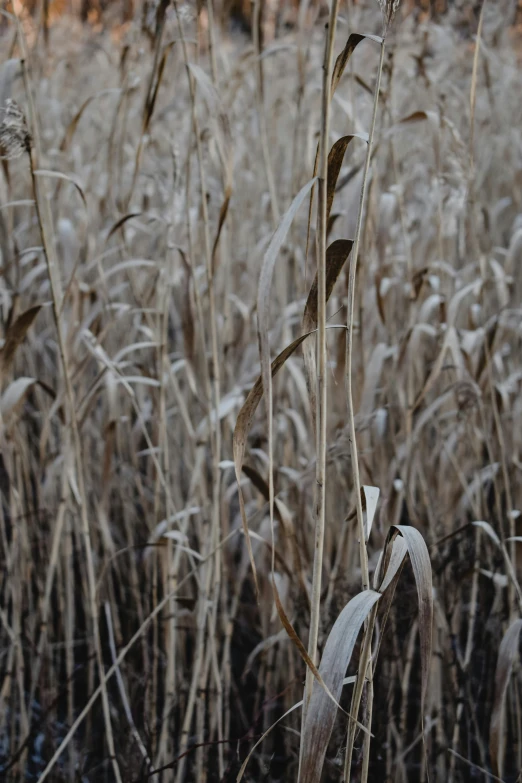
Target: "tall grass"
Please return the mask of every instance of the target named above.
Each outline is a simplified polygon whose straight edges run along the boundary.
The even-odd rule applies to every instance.
[[[47,41],[20,5],[7,12],[0,77],[0,242],[2,273],[0,286],[0,778],[7,781],[353,781],[517,781],[522,767],[520,526],[522,451],[521,334],[522,172],[520,41],[501,3],[483,3],[464,31],[459,4],[439,21],[417,16],[393,2],[330,3],[328,15],[317,3],[301,4],[296,30],[260,34],[263,4],[254,2],[252,39],[220,27],[221,6],[208,0],[197,15],[191,3],[160,3],[128,25],[96,30],[50,12]]]

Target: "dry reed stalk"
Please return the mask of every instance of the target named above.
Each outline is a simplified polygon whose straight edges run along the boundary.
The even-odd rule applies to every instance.
[[[264,100],[263,65],[261,39],[260,39],[262,7],[261,0],[253,0],[252,31],[254,48],[257,89],[258,113],[262,151],[267,181],[270,197],[272,216],[274,227],[279,223],[280,217],[280,212],[270,156],[267,124],[266,119]]]
[[[128,723],[144,760],[149,768],[152,771],[152,763],[148,756],[146,749],[136,728],[128,700],[122,676],[119,668],[116,664],[116,677],[121,698]],[[113,663],[114,665],[117,657],[110,607],[110,605],[107,601],[105,604],[105,612],[109,635],[109,641]]]
[[[92,693],[88,701],[78,716],[48,763],[39,779],[42,783],[48,776],[84,719],[89,715],[92,707],[106,686],[107,682],[117,670],[130,651],[156,617],[160,614],[172,599],[172,594],[168,593],[157,604],[154,609],[145,619],[138,630],[124,647],[120,651],[115,661],[105,674],[102,682]],[[198,569],[194,569],[179,581],[174,592],[175,595],[194,575]],[[198,568],[216,554],[212,550],[206,557],[201,559]],[[235,535],[235,531],[220,542],[220,549]]]
[[[18,37],[23,56],[22,66],[25,90],[28,103],[29,126],[32,138],[32,142],[28,153],[35,201],[51,288],[54,317],[68,406],[68,422],[72,431],[72,448],[73,462],[76,466],[76,479],[78,486],[82,537],[84,541],[90,601],[90,610],[95,649],[100,680],[107,742],[114,773],[117,783],[121,783],[121,777],[115,753],[107,690],[104,683],[103,655],[99,631],[93,554],[87,506],[88,500],[84,484],[84,471],[81,442],[77,423],[75,398],[60,317],[62,305],[62,293],[59,272],[54,248],[52,216],[46,194],[36,180],[35,173],[39,168],[39,159],[40,155],[38,123],[34,106],[32,87],[29,76],[28,52],[22,27],[17,16]]]
[[[349,269],[348,298],[348,313],[346,349],[346,388],[348,408],[348,423],[350,434],[350,447],[358,528],[362,590],[369,590],[368,556],[366,546],[366,533],[363,515],[357,445],[355,427],[355,416],[352,387],[353,327],[354,320],[355,286],[358,257],[361,239],[369,172],[376,122],[381,80],[384,62],[385,42],[383,37],[380,47],[380,53],[374,97],[373,108],[362,181],[356,227]],[[361,658],[358,679],[361,683],[360,690],[354,690],[351,711],[352,716],[357,715],[360,699],[362,695],[362,684],[367,676],[372,683],[371,643],[376,615],[374,614],[366,627],[365,644]],[[355,732],[355,723],[352,719],[349,725],[347,747],[344,766],[344,780],[349,782]],[[367,772],[367,759],[369,751],[369,740],[365,740],[365,772]]]
[[[166,409],[166,391],[165,384],[168,371],[168,361],[167,350],[169,307],[171,294],[172,262],[172,249],[163,270],[164,288],[160,303],[157,329],[159,336],[158,372],[160,379],[159,399],[158,448],[163,460],[162,468],[166,477],[170,476],[170,464],[168,447]],[[166,634],[166,641],[168,652],[164,691],[164,703],[160,735],[155,766],[159,768],[173,753],[173,744],[171,740],[170,718],[175,702],[175,685],[177,634],[176,635],[177,613],[176,601],[172,600],[169,606],[169,621]],[[165,576],[165,592],[171,593],[176,586],[177,570],[174,560],[174,548],[172,540],[167,539],[164,568]],[[154,503],[156,525],[160,522],[159,510],[160,506],[160,483],[158,474],[155,484],[155,499]],[[167,520],[173,516],[174,509],[167,493],[165,506]],[[180,555],[179,549],[176,554],[178,560]]]
[[[317,323],[318,327],[316,348],[317,360],[317,405],[316,414],[317,426],[316,461],[315,534],[308,655],[312,661],[316,662],[321,606],[321,591],[325,526],[327,419],[327,355],[326,332],[326,252],[327,206],[328,154],[329,138],[331,91],[333,56],[339,3],[335,0],[331,5],[324,50],[320,138],[319,147],[319,178],[318,182],[319,200],[317,219]],[[307,668],[305,689],[303,699],[302,726],[304,730],[308,706],[311,697],[314,678],[312,672]],[[303,760],[301,750],[300,765]]]
[[[63,282],[60,317],[75,395],[95,558],[97,600],[110,605],[112,640],[100,625],[105,662],[112,665],[129,639],[142,630],[108,682],[114,744],[123,780],[140,778],[143,756],[117,688],[124,692],[139,736],[159,778],[175,778],[197,647],[204,640],[182,779],[297,777],[303,651],[294,649],[308,632],[313,553],[315,452],[307,380],[317,381],[311,333],[318,326],[318,278],[306,282],[306,217],[296,212],[274,258],[264,335],[276,358],[265,349],[263,371],[273,376],[269,438],[256,350],[256,287],[273,221],[258,120],[258,91],[248,37],[210,27],[214,7],[204,3],[197,25],[183,21],[190,55],[194,28],[197,115],[205,178],[215,304],[220,332],[220,537],[245,523],[255,560],[259,600],[256,604],[246,540],[239,534],[203,564],[212,525],[214,419],[207,264],[193,110],[174,11],[166,16],[163,41],[170,52],[143,148],[133,195],[133,213],[119,215],[133,178],[137,139],[155,56],[134,28],[118,43],[107,31],[84,33],[60,20],[50,25],[48,54],[33,37],[32,75],[41,131],[56,184],[50,203]],[[334,681],[362,691],[360,721],[368,723],[373,684],[372,743],[363,732],[352,775],[426,782],[425,756],[433,780],[517,776],[522,752],[517,640],[499,650],[499,641],[520,609],[520,572],[512,551],[520,545],[520,332],[519,328],[521,213],[517,144],[519,71],[496,4],[487,3],[475,56],[454,23],[458,9],[432,26],[398,25],[393,62],[387,58],[381,89],[387,128],[372,157],[361,235],[354,316],[353,383],[359,470],[382,493],[367,547],[369,576],[374,576],[389,524],[415,526],[430,544],[436,617],[430,685],[422,708],[419,648],[426,651],[426,617],[416,625],[413,575],[406,562],[399,584],[357,599],[378,604],[378,633],[355,642],[348,672],[338,621],[361,587],[347,420],[340,379],[344,373],[344,340],[330,356],[324,547],[318,674],[331,693]],[[89,635],[89,588],[77,515],[78,489],[61,466],[74,458],[61,368],[47,273],[27,168],[14,158],[3,162],[0,178],[0,336],[0,558],[5,569],[0,592],[0,740],[10,757],[0,757],[0,777],[19,777],[27,766],[37,777],[68,733],[48,778],[115,775],[96,749],[107,747],[96,656]],[[264,94],[274,186],[280,205],[300,189],[300,172],[311,171],[317,140],[325,35],[309,14],[302,57],[296,56],[294,31],[263,48]],[[350,252],[340,231],[345,215],[356,214],[365,149],[332,136],[328,155],[326,289],[333,322],[345,319],[342,286],[335,285]],[[332,781],[343,777],[338,755],[346,728],[335,703],[314,683],[313,706],[301,742],[306,774]],[[365,78],[373,51],[364,45],[332,86],[331,125],[333,133],[371,111],[371,90]],[[0,102],[22,95],[16,60],[0,67]],[[378,6],[350,5],[350,30],[378,25]],[[232,430],[243,399],[237,439],[242,510],[231,458]],[[234,191],[228,194],[223,156],[233,140]],[[469,201],[470,121],[473,127],[474,209]],[[347,679],[371,655],[371,681]],[[384,549],[396,563],[404,545],[395,540]],[[205,590],[209,600],[204,632],[198,629]],[[227,140],[219,135],[218,114],[230,120]],[[81,727],[67,733],[93,694]],[[310,375],[297,348],[314,360]]]
[[[211,441],[213,473],[212,482],[212,511],[208,549],[217,550],[220,537],[220,478],[221,428],[219,415],[220,399],[220,366],[216,314],[214,280],[207,202],[205,176],[199,126],[196,111],[196,80],[190,68],[187,48],[178,6],[174,3],[181,40],[191,99],[193,128],[196,141],[196,148],[201,191],[201,204],[203,220],[205,253],[210,315],[210,330],[212,353],[212,369],[210,410],[214,412],[215,424],[211,431]],[[199,596],[199,608],[197,624],[196,658],[194,664],[188,702],[181,732],[181,753],[186,749],[189,731],[196,700],[197,689],[202,683],[205,670],[203,666],[203,652],[206,628],[207,608],[213,575],[213,568],[219,568],[219,560],[215,559],[214,563],[208,562],[205,569],[204,587]],[[178,766],[176,780],[180,783],[183,778],[185,761],[183,757]],[[198,702],[198,713],[202,714],[203,703],[201,696]]]

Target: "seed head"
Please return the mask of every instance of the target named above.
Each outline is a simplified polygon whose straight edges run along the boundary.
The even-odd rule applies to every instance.
[[[378,0],[383,16],[384,35],[386,34],[391,23],[400,4],[400,0]]]
[[[455,386],[455,392],[458,409],[461,414],[464,414],[469,412],[478,406],[482,396],[481,391],[477,384],[471,381],[460,381]]]
[[[0,158],[7,159],[13,159],[19,157],[25,152],[29,152],[31,139],[23,112],[15,101],[8,98],[1,112],[3,116],[0,125]]]

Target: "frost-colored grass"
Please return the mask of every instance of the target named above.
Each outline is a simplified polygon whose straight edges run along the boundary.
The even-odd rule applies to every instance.
[[[326,309],[327,378],[324,540],[317,661],[330,695],[314,684],[311,718],[301,721],[314,551],[316,512],[316,441],[302,343],[283,354],[272,378],[271,432],[258,376],[321,315],[307,298],[316,274],[316,205],[287,210],[312,177],[321,128],[328,131],[328,150],[343,136],[369,133],[380,45],[370,39],[359,42],[333,95],[329,123],[322,123],[324,21],[267,43],[261,62],[253,53],[262,43],[223,32],[206,16],[199,31],[188,7],[168,9],[164,25],[147,37],[137,24],[96,33],[65,17],[52,22],[47,53],[28,20],[23,21],[29,53],[24,80],[12,19],[1,39],[0,99],[17,101],[41,147],[33,179],[27,153],[5,163],[0,174],[0,455],[0,778],[9,780],[96,781],[232,781],[261,735],[289,710],[252,752],[242,780],[296,781],[301,752],[302,779],[330,781],[342,781],[349,722],[330,697],[349,713],[361,689],[350,778],[374,781],[515,781],[522,765],[521,685],[517,649],[522,608],[519,510],[522,506],[522,78],[519,37],[505,26],[508,12],[492,0],[485,5],[480,51],[457,23],[458,12],[420,27],[399,11],[388,37],[356,277],[351,378],[360,483],[381,490],[367,547],[371,591],[361,598],[361,555],[346,401],[347,243],[336,244],[339,269]],[[327,245],[354,237],[366,146],[358,136],[346,145],[328,225]],[[334,58],[353,32],[382,33],[378,3],[340,4]],[[427,544],[433,575],[433,646],[427,646],[428,567],[418,538],[393,526],[414,526]],[[362,664],[374,677],[369,757],[364,753],[372,688],[352,683]],[[55,254],[60,292],[51,290],[49,272]],[[91,617],[98,615],[100,661]],[[235,470],[239,466],[246,538]],[[422,715],[423,671],[430,670]],[[34,118],[27,97],[28,86],[36,99]],[[106,710],[99,676],[105,667]]]

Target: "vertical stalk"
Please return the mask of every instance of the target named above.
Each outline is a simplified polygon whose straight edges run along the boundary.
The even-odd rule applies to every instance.
[[[269,151],[269,146],[264,101],[263,72],[263,62],[261,58],[262,48],[260,33],[261,17],[261,0],[254,0],[252,29],[254,50],[256,60],[255,64],[257,85],[258,116],[259,122],[261,143],[267,181],[270,196],[272,215],[274,226],[278,225],[280,217],[280,213]]]
[[[163,296],[159,303],[158,330],[159,340],[158,363],[158,372],[160,383],[159,396],[158,459],[163,461],[163,468],[167,481],[170,472],[169,457],[169,448],[166,406],[166,378],[168,366],[168,352],[167,348],[169,309],[171,290],[172,269],[173,263],[170,249],[163,271]],[[176,632],[177,616],[177,605],[173,598],[169,605],[169,621],[165,629],[167,656],[162,723],[158,751],[158,767],[171,749],[168,743],[172,741],[170,734],[170,717],[175,701],[176,656],[177,636]],[[173,547],[170,538],[166,545],[166,561],[165,572],[166,592],[171,592],[176,580],[172,580]],[[159,502],[160,478],[157,471],[156,476],[154,498],[154,513],[155,523],[159,523]],[[171,517],[173,510],[168,493],[166,493],[166,519]]]
[[[375,89],[372,116],[365,160],[354,241],[350,259],[348,289],[348,311],[346,357],[346,389],[348,406],[349,436],[358,527],[362,588],[367,591],[370,587],[366,536],[362,505],[360,477],[359,473],[352,385],[353,331],[355,288],[357,263],[360,246],[370,166],[385,52],[385,38],[383,34]],[[365,635],[358,674],[358,681],[354,690],[351,708],[344,771],[344,781],[349,781],[354,739],[356,726],[355,719],[358,713],[364,680],[367,675],[371,683],[373,675],[371,656],[371,642],[376,618],[372,612],[371,618],[365,625]],[[365,734],[363,766],[363,776],[368,773],[370,739]],[[371,725],[372,704],[370,704],[368,717]],[[370,685],[369,698],[373,697],[373,689]]]
[[[209,315],[212,359],[211,366],[210,390],[209,404],[215,415],[215,421],[211,429],[212,469],[212,513],[207,552],[213,551],[220,542],[220,499],[221,495],[220,482],[221,426],[218,413],[220,401],[220,372],[216,306],[215,301],[215,282],[210,239],[210,230],[207,200],[207,191],[200,132],[196,109],[196,94],[195,81],[189,66],[187,44],[177,2],[174,3],[188,81],[192,113],[192,121],[195,138],[200,183],[208,293],[209,301]],[[206,632],[207,605],[213,581],[213,567],[217,568],[221,562],[217,557],[207,563],[201,579],[197,628],[196,654],[187,707],[183,721],[180,748],[180,754],[186,749],[190,727],[195,706],[198,687],[201,683],[202,671],[204,660],[203,650]],[[180,782],[183,778],[185,767],[185,756],[178,765],[176,781]],[[203,709],[204,703],[200,702],[199,710]]]
[[[326,259],[327,205],[327,181],[330,103],[331,99],[331,79],[335,33],[339,4],[339,0],[333,0],[331,7],[324,55],[320,147],[317,230],[318,322],[317,347],[317,447],[316,470],[316,506],[315,511],[316,521],[310,627],[308,649],[309,656],[315,664],[319,629],[321,586],[325,523],[326,444],[327,430],[327,357],[326,334]],[[311,671],[307,670],[302,714],[303,728],[305,723],[307,710],[313,687],[313,676]]]
[[[40,230],[51,290],[53,314],[55,323],[60,361],[64,379],[68,421],[72,434],[72,451],[79,496],[81,530],[84,546],[93,637],[100,682],[107,744],[116,783],[121,783],[121,777],[115,751],[108,696],[105,680],[103,657],[99,628],[94,560],[87,504],[88,503],[84,480],[84,469],[81,439],[76,414],[76,403],[71,370],[60,316],[63,304],[63,295],[54,245],[52,212],[44,188],[39,186],[35,173],[39,165],[40,148],[38,123],[29,72],[27,47],[25,37],[18,17],[16,17],[19,40],[22,51],[22,70],[28,105],[29,128],[33,140],[28,153],[37,217]]]
[[[360,554],[362,578],[362,586],[364,590],[369,589],[369,582],[368,561],[366,547],[366,539],[360,490],[361,488],[358,464],[358,458],[355,429],[352,383],[353,335],[354,304],[357,263],[360,246],[369,172],[377,114],[378,104],[385,51],[385,41],[383,37],[381,48],[374,99],[371,124],[364,167],[354,242],[350,258],[348,292],[348,311],[346,361],[346,386],[349,420],[349,434],[356,505],[360,546]]]

